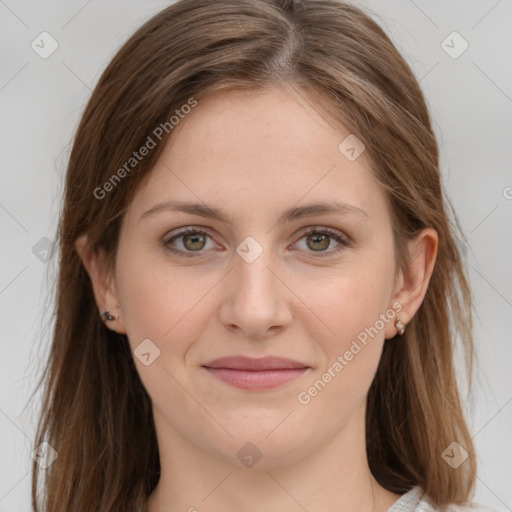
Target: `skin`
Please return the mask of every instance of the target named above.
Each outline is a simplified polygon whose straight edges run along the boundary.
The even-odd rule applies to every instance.
[[[397,302],[401,304],[400,319],[407,325],[422,303],[435,262],[438,240],[436,231],[427,227],[408,247],[412,260],[405,273],[396,267],[388,197],[371,175],[365,153],[351,162],[337,148],[350,132],[327,122],[321,108],[307,94],[272,88],[260,93],[217,92],[203,99],[177,127],[146,183],[138,190],[123,219],[114,273],[107,273],[103,255],[90,251],[85,234],[75,243],[92,280],[99,311],[108,308],[117,319],[105,325],[127,335],[132,349],[148,338],[160,349],[160,355],[148,367],[135,357],[138,372],[152,400],[162,468],[160,482],[148,501],[148,511],[286,511],[386,511],[400,496],[381,487],[368,470],[365,441],[365,400],[382,352],[384,340],[398,334],[393,319],[307,404],[298,403],[297,395],[308,388],[350,348],[352,341]],[[251,356],[277,355],[301,361],[311,367],[302,376],[273,390],[245,391],[228,386],[200,366],[218,357],[241,354]],[[163,211],[140,218],[151,207],[169,200],[201,202],[223,209],[232,217],[229,224],[183,212]],[[346,202],[366,212],[328,213],[277,224],[278,215],[287,208],[336,200]],[[170,243],[175,249],[200,255],[189,259],[169,252],[162,243],[181,227],[200,226],[208,236],[203,244],[183,236]],[[352,243],[336,253],[339,243],[331,237],[329,246],[304,234],[309,227],[330,228],[348,236]],[[253,263],[246,262],[235,250],[250,235],[264,250]],[[263,456],[252,468],[243,465],[236,453],[250,441]]]

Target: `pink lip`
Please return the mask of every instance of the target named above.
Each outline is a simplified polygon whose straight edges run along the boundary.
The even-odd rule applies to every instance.
[[[257,359],[243,356],[235,356],[233,357],[227,357],[215,360],[203,365],[211,374],[229,384],[240,389],[255,390],[271,389],[290,381],[302,375],[309,367],[302,363],[284,358],[269,356]]]
[[[224,369],[218,369],[205,367],[210,373],[216,377],[237,388],[249,390],[258,390],[271,389],[276,387],[296,378],[306,371],[308,368],[296,369],[266,370],[259,371]]]

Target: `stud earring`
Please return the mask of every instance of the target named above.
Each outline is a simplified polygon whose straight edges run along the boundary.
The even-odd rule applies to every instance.
[[[395,327],[397,328],[399,335],[403,335],[405,331],[405,326],[398,316],[395,321]]]
[[[101,315],[104,321],[111,321],[115,320],[115,317],[110,314],[110,310],[107,309],[101,313]]]

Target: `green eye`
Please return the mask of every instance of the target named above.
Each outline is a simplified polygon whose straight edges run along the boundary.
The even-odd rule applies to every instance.
[[[300,240],[304,238],[306,239],[306,251],[307,253],[309,248],[313,253],[319,253],[314,255],[316,257],[330,256],[342,250],[346,247],[350,245],[348,239],[339,232],[326,228],[313,228],[303,234]],[[334,240],[339,243],[334,249],[328,250],[332,240]]]
[[[349,239],[339,232],[328,228],[322,228],[316,227],[304,232],[299,240],[306,239],[306,248],[299,250],[312,253],[314,257],[321,257],[330,256],[339,252],[350,245]],[[208,243],[208,239],[213,240],[209,234],[205,230],[195,227],[189,227],[165,239],[163,243],[167,250],[181,257],[201,257],[206,251]],[[339,244],[333,248],[329,249],[333,239]],[[182,247],[176,248],[175,243],[179,243]]]

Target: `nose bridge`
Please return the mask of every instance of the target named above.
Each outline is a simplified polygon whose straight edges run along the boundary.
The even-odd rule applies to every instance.
[[[259,236],[257,237],[247,237],[237,247],[233,270],[230,274],[231,284],[223,305],[221,319],[225,326],[232,328],[236,326],[251,337],[263,337],[268,330],[272,328],[281,327],[290,322],[291,316],[282,284],[277,276],[275,252],[271,246],[271,236]]]
[[[238,257],[235,266],[235,273],[239,288],[250,295],[264,293],[270,294],[265,300],[273,299],[273,295],[278,292],[275,289],[275,276],[270,270],[274,263],[274,252],[271,246],[271,236],[266,236],[258,235],[257,239],[253,236],[248,236],[237,246],[236,250]]]

